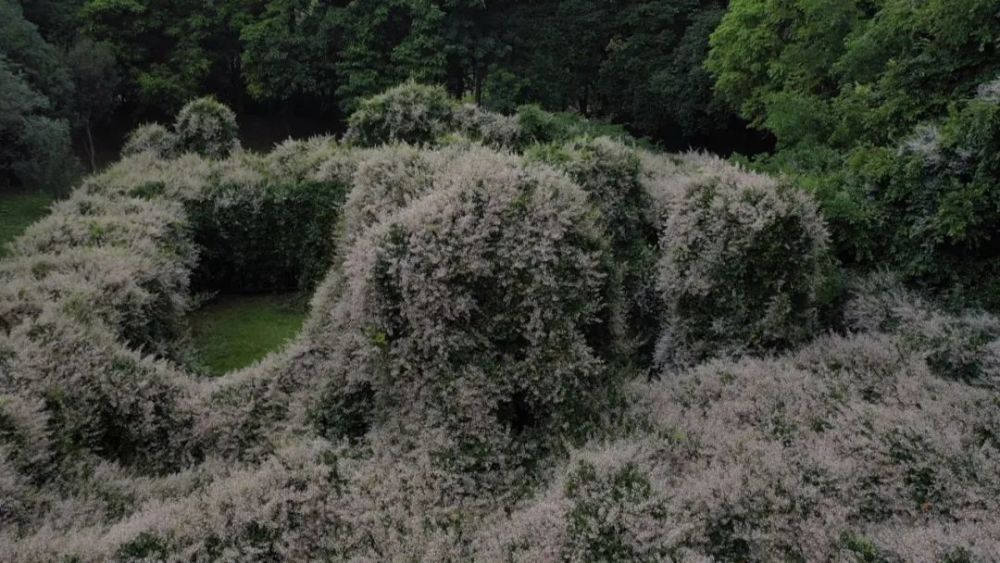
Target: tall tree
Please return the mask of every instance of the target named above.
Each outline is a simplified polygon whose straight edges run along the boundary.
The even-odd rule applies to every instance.
[[[653,0],[627,3],[618,13],[614,36],[610,42],[606,58],[600,68],[599,93],[606,103],[605,114],[610,118],[631,124],[636,131],[651,135],[690,138],[709,133],[724,126],[729,115],[714,102],[711,77],[703,65],[709,49],[709,36],[724,14],[724,5],[715,0]]]
[[[354,0],[338,11],[338,27],[343,35],[343,47],[337,67],[342,81],[336,93],[346,111],[352,111],[360,98],[375,94],[408,79],[428,83],[443,83],[446,73],[446,44],[442,31],[442,23],[446,15],[437,2],[430,0]]]
[[[0,0],[0,51],[6,58],[9,66],[16,72],[21,74],[31,88],[47,99],[50,109],[54,111],[63,111],[68,107],[73,91],[73,84],[68,70],[58,49],[44,40],[34,24],[25,19],[20,5],[12,0]]]
[[[112,46],[116,57],[124,67],[132,98],[144,109],[150,109],[171,115],[188,100],[208,90],[227,100],[238,102],[243,89],[240,67],[241,45],[239,39],[240,30],[259,9],[257,0],[223,0],[216,2],[205,2],[201,0],[177,0],[166,2],[155,0],[87,0],[81,13],[89,35]]]
[[[75,163],[71,150],[68,122],[50,116],[51,104],[45,96],[33,89],[26,79],[0,53],[0,187],[40,187],[56,190],[67,188],[66,184],[75,171]]]
[[[68,118],[74,86],[59,50],[44,40],[36,26],[26,20],[19,4],[9,0],[0,0],[0,176],[4,185],[37,186],[53,189],[64,188],[77,167],[71,148]]]
[[[118,88],[120,80],[115,56],[110,45],[83,38],[76,42],[67,54],[67,62],[71,70],[75,88],[75,94],[73,100],[73,113],[76,124],[84,133],[91,171],[96,171],[96,151],[92,128],[108,119],[118,104]]]
[[[477,103],[482,104],[487,80],[492,72],[504,59],[511,49],[503,37],[512,3],[508,2],[490,2],[489,6],[482,0],[445,0],[441,5],[445,13],[442,32],[446,46],[447,64],[447,85],[450,92],[457,97],[470,92]]]
[[[79,34],[81,25],[80,11],[85,0],[20,0],[25,19],[36,25],[40,33],[46,41],[57,47],[64,48],[74,42]]]
[[[776,134],[780,147],[814,151],[818,148],[848,149],[862,143],[884,144],[909,131],[915,123],[942,113],[952,101],[970,97],[979,83],[1000,73],[1000,13],[994,0],[898,0],[827,2],[812,0],[734,0],[714,35],[708,65],[716,78],[716,88],[722,97],[755,124]]]
[[[320,101],[321,105],[335,105],[334,94],[339,83],[336,69],[339,33],[334,6],[309,0],[269,0],[262,15],[243,27],[240,37],[244,47],[242,58],[244,78],[249,92],[255,99],[265,101],[285,101],[296,95],[310,97]]]

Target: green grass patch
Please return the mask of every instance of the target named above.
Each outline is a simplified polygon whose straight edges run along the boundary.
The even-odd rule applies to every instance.
[[[306,309],[298,295],[274,294],[257,294],[253,295],[220,295],[192,313],[190,320],[193,342],[200,362],[209,375],[218,375],[250,365],[277,349],[294,337],[301,328],[306,316]]]
[[[7,244],[16,238],[31,224],[46,215],[53,200],[51,195],[41,192],[24,192],[4,193],[0,192],[0,259],[8,254]]]

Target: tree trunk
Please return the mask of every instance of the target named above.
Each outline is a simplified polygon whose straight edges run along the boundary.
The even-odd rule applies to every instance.
[[[87,137],[88,145],[88,149],[90,164],[91,169],[92,173],[96,173],[96,157],[95,155],[96,151],[94,143],[89,119],[86,122],[85,129]]]
[[[483,94],[484,73],[480,70],[480,66],[477,60],[473,67],[474,93],[474,99],[477,106],[482,106]]]

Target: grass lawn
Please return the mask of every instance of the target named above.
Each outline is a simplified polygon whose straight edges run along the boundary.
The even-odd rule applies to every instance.
[[[23,232],[25,228],[47,214],[49,205],[53,202],[52,196],[41,192],[26,192],[4,193],[0,192],[0,259],[7,254],[7,244]]]
[[[258,295],[220,295],[192,313],[190,320],[194,345],[208,374],[218,375],[250,365],[280,347],[298,333],[306,316],[305,308],[297,295],[262,294]]]

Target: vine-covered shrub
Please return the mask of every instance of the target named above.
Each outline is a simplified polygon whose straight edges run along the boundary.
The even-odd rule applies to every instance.
[[[160,158],[167,158],[173,155],[178,145],[178,140],[175,134],[162,125],[155,123],[142,124],[129,134],[121,151],[122,156],[131,156],[146,152],[149,152]]]
[[[90,461],[90,456],[126,464],[139,470],[156,471],[180,466],[194,454],[185,450],[191,438],[192,414],[185,403],[186,383],[170,365],[151,356],[183,358],[183,316],[187,311],[189,269],[194,261],[194,250],[188,239],[178,204],[165,202],[161,206],[130,198],[113,198],[80,193],[55,207],[51,216],[30,228],[13,246],[15,255],[0,264],[0,331],[4,343],[0,392],[19,402],[41,406],[37,416],[46,423],[49,465],[36,467],[35,486],[47,482],[59,465]]]
[[[583,136],[625,139],[630,137],[622,127],[589,120],[577,115],[566,113],[557,114],[548,112],[535,105],[520,106],[515,114],[508,115],[486,110],[472,104],[461,104],[451,99],[443,88],[408,82],[362,101],[358,109],[349,118],[349,128],[344,140],[349,144],[364,147],[400,142],[418,145],[431,145],[439,142],[450,134],[459,133],[467,138],[493,148],[520,151],[534,144],[561,143]]]
[[[428,144],[450,129],[455,104],[442,87],[422,85],[411,81],[392,88],[385,92],[362,101],[357,109],[348,119],[349,128],[345,139],[352,144],[369,147],[394,142],[405,142],[413,144]]]
[[[516,150],[524,145],[522,130],[518,117],[514,115],[507,115],[485,110],[473,104],[464,104],[457,107],[454,112],[453,119],[455,129],[470,138],[478,141],[485,145],[499,149],[507,149]]]
[[[177,150],[181,152],[193,152],[208,158],[226,158],[238,145],[238,130],[235,115],[229,108],[210,97],[202,97],[187,103],[178,113],[174,126],[176,134]]]
[[[539,145],[525,152],[528,157],[546,162],[564,171],[586,191],[592,203],[601,213],[601,227],[610,237],[612,251],[616,262],[614,286],[617,295],[609,295],[608,299],[617,304],[617,318],[609,319],[617,334],[631,340],[630,346],[640,346],[645,357],[649,355],[647,348],[654,342],[648,337],[657,331],[659,309],[655,286],[655,269],[657,237],[649,194],[641,180],[641,161],[639,155],[633,148],[607,137],[583,137],[558,145]]]
[[[1000,387],[1000,321],[995,317],[980,311],[969,311],[960,316],[947,313],[905,288],[899,276],[883,273],[868,276],[855,282],[850,290],[854,296],[845,308],[845,318],[848,328],[859,331],[889,331],[899,334],[903,343],[915,353],[922,355],[931,371],[937,376],[981,386]]]
[[[200,197],[189,202],[187,208],[194,241],[201,250],[192,282],[195,288],[241,292],[313,289],[332,264],[334,250],[334,231],[348,187],[338,182],[324,182],[265,172],[263,159],[246,156],[232,159],[205,186]]]
[[[143,124],[130,132],[121,150],[122,157],[132,157],[144,154],[159,159],[173,158],[186,153],[196,154],[208,159],[223,159],[239,146],[238,131],[235,115],[228,107],[209,97],[193,100],[183,107],[176,117],[172,130],[160,124],[154,123]]]
[[[803,193],[764,176],[743,171],[717,159],[694,157],[653,183],[661,210],[661,250],[658,285],[665,308],[665,329],[656,351],[662,364],[689,364],[719,353],[756,352],[784,348],[813,336],[829,273],[827,230],[812,200]]]
[[[624,249],[632,245],[634,240],[643,241],[648,238],[651,227],[649,198],[639,179],[641,164],[638,154],[627,146],[608,137],[588,138],[583,136],[560,145],[541,146],[528,152],[529,156],[546,162],[564,171],[585,190],[602,213],[604,226],[611,236],[616,248]]]
[[[876,333],[824,337],[798,352],[779,359],[719,360],[633,388],[640,431],[608,444],[596,444],[575,453],[544,491],[509,515],[501,514],[477,535],[475,551],[487,560],[748,561],[821,561],[838,559],[890,561],[988,561],[996,550],[997,523],[990,515],[1000,507],[992,491],[1000,482],[995,466],[1000,445],[991,433],[984,438],[981,430],[997,424],[994,389],[938,376],[921,353],[905,344],[906,332],[895,335]]]
[[[482,472],[524,457],[517,448],[537,448],[588,431],[613,395],[615,380],[607,375],[587,338],[593,322],[599,317],[605,281],[605,247],[584,192],[555,171],[525,167],[515,158],[478,149],[435,170],[432,190],[399,212],[387,215],[360,237],[346,257],[342,318],[344,378],[333,382],[325,408],[335,416],[339,413],[330,406],[366,400],[371,406],[370,420],[411,417],[416,427],[445,428],[452,445],[444,455],[452,467]],[[334,430],[346,430],[342,420]]]
[[[271,152],[263,156],[263,160],[259,166],[263,172],[272,177],[297,182],[308,181],[321,182],[326,181],[349,186],[354,165],[354,151],[340,144],[331,136],[315,136],[302,140],[289,139],[275,146]]]
[[[343,245],[349,247],[365,231],[385,216],[404,208],[430,190],[435,173],[435,164],[443,164],[443,153],[431,153],[406,145],[396,145],[361,155],[356,160],[356,165],[352,178],[352,188],[345,204],[341,233]]]

